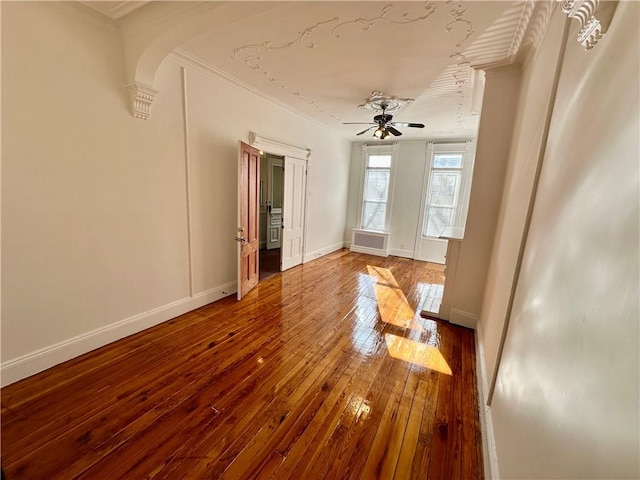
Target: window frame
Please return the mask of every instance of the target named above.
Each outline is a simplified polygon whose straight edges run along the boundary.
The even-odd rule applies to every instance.
[[[428,223],[428,216],[430,208],[439,206],[428,203],[431,197],[434,173],[459,173],[459,180],[456,190],[453,209],[454,209],[452,227],[463,227],[467,216],[470,186],[473,167],[473,156],[471,152],[472,141],[468,140],[463,143],[446,143],[436,144],[430,141],[427,146],[426,157],[425,183],[423,187],[425,191],[422,201],[420,223],[418,233],[422,239],[437,239],[439,237],[426,234]],[[434,167],[436,156],[449,154],[462,155],[461,167]],[[449,208],[447,205],[442,208]]]
[[[384,145],[362,145],[362,151],[361,178],[359,194],[359,205],[356,224],[358,229],[368,231],[382,233],[389,233],[390,227],[395,179],[395,168],[397,156],[398,144],[396,143]],[[389,178],[386,202],[381,202],[369,201],[364,198],[367,190],[368,171],[389,171]],[[384,230],[379,230],[368,228],[363,225],[364,217],[364,211],[366,203],[386,203]],[[390,168],[372,167],[368,167],[370,155],[391,155]]]

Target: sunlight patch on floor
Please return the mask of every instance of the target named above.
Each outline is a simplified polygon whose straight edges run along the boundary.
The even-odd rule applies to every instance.
[[[373,282],[373,287],[379,311],[383,322],[406,328],[422,331],[422,328],[418,321],[416,313],[409,304],[404,294],[389,268],[375,267],[368,265],[367,267],[369,275]]]
[[[431,369],[447,375],[452,375],[452,370],[438,348],[431,345],[420,343],[406,338],[391,334],[385,332],[385,341],[390,355],[395,358]]]
[[[390,269],[368,265],[367,269],[372,283],[381,320],[385,323],[407,329],[411,332],[421,332],[425,331],[420,317],[410,305],[406,297]],[[440,351],[435,345],[422,343],[405,337],[385,332],[384,336],[388,352],[394,358],[437,371],[451,376],[452,370]]]

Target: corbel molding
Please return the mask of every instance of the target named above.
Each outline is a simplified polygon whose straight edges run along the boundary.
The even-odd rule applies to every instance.
[[[150,116],[150,108],[153,102],[155,96],[158,92],[150,87],[139,83],[135,83],[127,86],[130,96],[131,112],[134,117],[145,120]]]
[[[606,32],[610,24],[618,2],[616,1],[610,1],[600,2],[600,0],[561,0],[561,10],[570,18],[576,19],[580,22],[581,28],[578,34],[577,41],[587,50],[592,49]]]

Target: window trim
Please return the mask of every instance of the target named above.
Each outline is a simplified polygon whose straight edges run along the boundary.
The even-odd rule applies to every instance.
[[[398,142],[391,143],[393,144],[377,145],[371,145],[363,144],[361,150],[361,180],[359,183],[358,208],[356,222],[356,227],[358,230],[389,234],[394,193],[395,179],[395,170],[398,148]],[[386,205],[384,230],[374,230],[365,228],[362,223],[364,211],[365,201],[364,197],[367,178],[367,173],[368,155],[383,155],[386,154],[391,154],[391,162],[389,170],[389,181]],[[368,170],[388,170],[385,168],[373,167]],[[376,202],[367,202],[371,204]]]
[[[456,208],[453,225],[455,227],[463,227],[467,217],[470,188],[469,188],[472,177],[474,159],[472,154],[473,140],[466,140],[465,142],[447,143],[440,143],[428,142],[426,150],[425,167],[425,172],[423,182],[423,192],[417,236],[418,240],[423,239],[438,240],[440,238],[424,234],[427,221],[428,207],[427,202],[430,197],[432,176],[434,172],[440,172],[447,173],[460,172],[460,182],[457,189],[454,208]],[[434,168],[433,163],[435,154],[463,154],[462,168]]]

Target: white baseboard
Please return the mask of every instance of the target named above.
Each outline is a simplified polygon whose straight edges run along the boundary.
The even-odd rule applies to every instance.
[[[384,250],[365,247],[360,246],[351,244],[353,245],[350,246],[350,251],[378,256],[385,257],[386,257],[390,254],[388,252]]]
[[[0,370],[0,383],[3,387],[37,373],[98,348],[166,321],[227,296],[237,291],[237,286],[235,281],[195,295],[119,321],[21,356],[2,363]]]
[[[344,248],[344,242],[341,241],[331,245],[315,251],[303,254],[303,264],[328,254]]]
[[[457,309],[451,308],[449,318],[448,320],[452,323],[472,329],[476,329],[478,322],[478,316],[474,314]]]
[[[413,250],[397,249],[393,248],[389,250],[389,255],[397,256],[400,257],[413,259],[414,258],[414,254]]]
[[[484,475],[487,480],[499,480],[499,473],[497,452],[493,427],[491,409],[486,403],[489,387],[489,381],[487,373],[483,345],[481,340],[482,336],[482,324],[478,322],[475,333],[476,339],[476,373],[478,388],[478,397],[481,425],[483,453]]]

